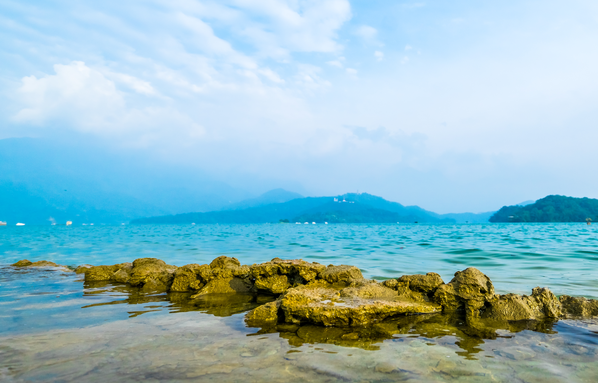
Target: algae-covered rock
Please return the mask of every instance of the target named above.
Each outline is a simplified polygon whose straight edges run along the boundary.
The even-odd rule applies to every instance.
[[[477,317],[481,308],[489,301],[495,298],[494,288],[492,282],[485,274],[474,268],[470,267],[465,270],[456,272],[454,277],[449,283],[438,286],[434,293],[433,301],[442,306],[444,311],[465,310],[467,317]]]
[[[598,300],[591,299],[587,299],[583,297],[573,297],[566,295],[562,295],[559,300],[561,304],[563,313],[568,316],[577,317],[587,317],[598,316]]]
[[[85,282],[91,282],[108,281],[116,282],[113,275],[121,270],[123,270],[129,275],[132,268],[132,263],[120,263],[122,264],[110,265],[92,266],[82,270],[85,274]]]
[[[368,299],[388,299],[392,300],[398,298],[397,291],[375,282],[367,281],[367,282],[356,284],[356,286],[349,287],[345,288],[340,291],[340,297],[354,297]]]
[[[179,292],[195,291],[200,290],[211,277],[212,275],[210,265],[189,264],[181,267],[176,270],[174,275],[174,279],[170,289],[170,291]]]
[[[418,292],[429,293],[433,293],[436,289],[438,287],[444,283],[442,279],[438,273],[431,272],[424,275],[417,274],[415,275],[403,275],[402,277],[398,278],[397,282],[401,283],[407,283],[410,290]]]
[[[134,261],[127,282],[133,286],[138,286],[147,291],[164,291],[169,289],[174,279],[174,273],[177,268],[176,266],[168,265],[163,261],[155,258],[141,258]]]
[[[202,295],[207,294],[222,294],[245,293],[250,293],[254,291],[253,287],[253,283],[247,278],[230,277],[228,278],[219,278],[213,279],[200,289],[198,293],[192,296],[191,298],[195,298]]]
[[[34,268],[54,268],[59,269],[63,271],[69,272],[74,271],[66,266],[57,264],[53,262],[44,260],[40,261],[32,262],[28,260],[24,259],[12,264],[13,267],[18,267],[23,268],[21,267]]]
[[[236,268],[241,266],[240,262],[237,258],[224,256],[220,256],[216,258],[210,263],[210,267],[215,269],[216,268]]]
[[[83,264],[85,265],[80,265],[75,269],[75,273],[78,274],[85,274],[85,272],[90,268],[94,266],[87,264]]]
[[[265,290],[272,293],[279,294],[285,292],[288,288],[292,286],[287,275],[274,275],[264,278],[256,278],[255,283],[255,287],[260,290]]]
[[[526,320],[538,320],[548,318],[557,318],[562,315],[560,303],[551,291],[545,288],[538,288],[534,288],[531,296],[511,294],[502,295],[489,302],[482,316],[485,319],[515,321]]]
[[[376,291],[368,287],[358,290],[344,290],[343,297],[338,289],[331,288],[304,286],[300,286],[288,290],[281,298],[281,308],[284,314],[286,322],[298,324],[307,323],[320,324],[326,326],[359,326],[377,322],[392,316],[410,314],[439,312],[441,307],[431,303],[414,302],[401,299],[393,296],[390,289],[383,290],[384,299],[370,299],[357,296],[351,293],[363,294],[367,291]],[[381,285],[381,289],[387,289]]]
[[[16,267],[27,267],[33,264],[34,263],[26,259],[23,259],[11,265],[11,266]]]
[[[315,280],[320,272],[326,269],[326,266],[316,263],[312,263],[301,260],[283,260],[279,258],[275,258],[268,262],[251,266],[251,274],[255,281],[255,287],[260,290],[266,291],[275,294],[279,294],[284,292],[291,287],[305,284]]]
[[[248,313],[245,318],[247,324],[251,327],[261,327],[275,324],[279,321],[279,316],[278,314],[280,306],[280,301],[278,300],[276,301],[270,302],[262,305],[254,309]]]
[[[344,265],[334,266],[336,265],[329,265],[326,269],[319,273],[319,277],[326,281],[326,282],[335,284],[342,283],[349,284],[355,281],[364,279],[360,269],[354,266]]]

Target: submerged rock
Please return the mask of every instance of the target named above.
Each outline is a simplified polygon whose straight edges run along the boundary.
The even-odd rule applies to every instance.
[[[23,267],[30,268],[53,268],[60,269],[60,271],[72,272],[73,270],[66,266],[57,264],[53,262],[44,260],[40,261],[32,262],[26,259],[24,259],[10,265],[14,267],[25,268]]]
[[[262,305],[256,308],[251,311],[246,315],[245,319],[248,325],[252,327],[261,327],[276,324],[279,319],[280,299],[276,301],[270,302]]]

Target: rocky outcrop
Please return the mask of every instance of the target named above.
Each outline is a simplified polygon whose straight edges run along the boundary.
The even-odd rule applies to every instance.
[[[513,321],[524,320],[542,320],[548,318],[558,318],[562,316],[561,305],[559,301],[556,297],[549,289],[536,287],[534,288],[531,296],[511,294],[498,296],[495,300],[490,301],[481,317],[484,318],[490,318],[496,320],[509,320]]]
[[[57,264],[53,262],[44,260],[40,261],[32,262],[26,259],[23,259],[11,265],[11,266],[21,268],[48,268],[57,269],[60,271],[68,272],[72,272],[73,270],[66,266]]]
[[[566,316],[575,318],[580,317],[587,317],[598,316],[598,300],[591,299],[587,299],[583,297],[573,297],[566,295],[562,295],[559,300],[562,306],[562,310]]]
[[[282,260],[279,258],[275,258],[268,262],[251,266],[251,274],[254,279],[255,287],[259,291],[275,294],[280,294],[286,291],[287,289],[308,283],[317,279],[319,275],[327,269],[325,266],[317,263],[311,263],[301,260]]]
[[[364,279],[360,269],[354,266],[344,265],[334,266],[336,265],[330,265],[320,273],[319,277],[326,282],[333,284],[343,284],[347,285],[355,281],[359,281]]]
[[[304,324],[308,323],[329,326],[362,326],[381,321],[389,317],[400,315],[441,312],[441,307],[429,302],[418,302],[401,298],[396,291],[375,282],[362,282],[352,286],[341,289],[330,287],[304,285],[289,289],[277,302],[277,311],[273,306],[266,310],[258,307],[248,314],[248,323],[255,323],[262,320],[266,323],[283,322],[297,324]],[[276,321],[274,316],[275,312],[277,316]]]
[[[450,311],[461,310],[465,312],[467,318],[475,318],[479,317],[480,310],[489,302],[495,299],[495,294],[493,285],[490,279],[484,274],[478,270],[470,267],[462,271],[456,272],[454,278],[447,284],[443,284],[437,287],[433,295],[433,301],[442,306],[445,311]]]
[[[240,307],[254,307],[246,316],[247,323],[253,326],[294,326],[317,325],[343,327],[361,327],[380,323],[386,319],[417,314],[445,314],[459,317],[468,327],[466,331],[485,337],[491,337],[498,323],[505,329],[511,321],[548,321],[566,317],[581,317],[598,316],[598,301],[564,295],[559,299],[547,288],[534,288],[531,295],[496,295],[490,278],[473,267],[456,272],[452,280],[445,284],[437,273],[407,275],[379,282],[365,279],[357,267],[348,265],[326,266],[301,260],[285,260],[275,258],[268,262],[246,266],[233,257],[220,256],[208,264],[193,264],[177,267],[155,258],[140,258],[131,263],[98,266],[82,265],[74,271],[85,275],[85,282],[110,282],[127,284],[144,292],[168,292],[198,304],[215,301],[222,308],[222,302],[242,300]],[[48,261],[33,262],[22,260],[12,265],[16,267],[36,267],[67,268]],[[257,297],[268,298],[261,301]]]
[[[154,258],[140,258],[131,263],[124,263],[108,266],[95,266],[89,267],[83,270],[86,282],[95,282],[104,281],[122,283],[127,283],[132,286],[139,287],[148,292],[155,291],[168,291],[174,279],[174,273],[177,266],[167,265],[164,261]]]

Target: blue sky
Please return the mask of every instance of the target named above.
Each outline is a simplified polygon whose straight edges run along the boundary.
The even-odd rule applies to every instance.
[[[265,185],[296,185],[297,191],[317,195],[365,191],[407,204],[416,204],[438,212],[485,211],[551,194],[598,197],[595,153],[598,140],[598,3],[594,1],[448,1],[246,0],[212,1],[191,0],[117,1],[0,1],[0,138],[19,137],[81,138],[128,151],[150,152],[167,162],[192,163],[234,185],[263,180]]]

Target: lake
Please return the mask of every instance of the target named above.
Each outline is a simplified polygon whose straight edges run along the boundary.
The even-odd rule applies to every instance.
[[[153,256],[177,266],[193,263],[208,263],[221,254],[238,258],[242,264],[262,263],[274,257],[359,266],[365,277],[379,280],[435,271],[448,283],[456,271],[475,266],[491,278],[497,293],[530,294],[534,286],[548,287],[555,293],[598,299],[598,226],[581,224],[487,224],[439,225],[413,224],[379,225],[356,224],[316,225],[275,224],[250,225],[39,226],[0,226],[0,380],[13,381],[257,381],[457,381],[486,379],[500,381],[595,381],[598,374],[598,322],[594,320],[563,320],[552,323],[517,323],[508,329],[499,329],[491,340],[472,337],[454,320],[437,316],[396,319],[384,325],[390,332],[367,341],[347,341],[337,330],[307,326],[291,331],[270,332],[245,326],[243,314],[259,303],[243,296],[226,304],[212,300],[190,305],[184,294],[145,294],[126,286],[84,283],[80,275],[48,270],[15,269],[8,265],[19,260],[47,260],[68,266],[112,264]]]

